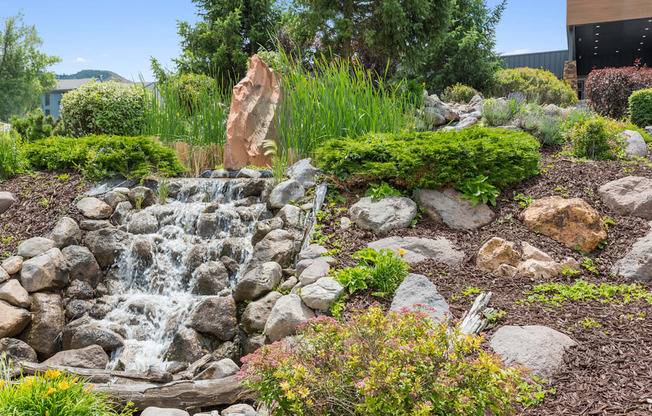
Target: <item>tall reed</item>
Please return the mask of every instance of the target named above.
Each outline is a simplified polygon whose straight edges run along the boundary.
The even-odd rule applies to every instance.
[[[25,172],[29,166],[25,153],[25,146],[22,138],[14,132],[5,132],[0,134],[0,180],[7,179],[17,174]]]

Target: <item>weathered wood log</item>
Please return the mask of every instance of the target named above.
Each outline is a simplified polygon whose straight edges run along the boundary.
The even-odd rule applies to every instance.
[[[462,321],[460,328],[463,333],[472,334],[478,334],[487,327],[487,319],[484,314],[484,311],[490,300],[493,292],[486,292],[480,294],[475,300],[471,308],[465,316]]]
[[[224,378],[215,380],[179,381],[161,385],[150,384],[146,385],[140,384],[133,385],[125,384],[109,384],[95,385],[92,391],[100,391],[115,397],[126,402],[131,400],[137,409],[142,410],[150,406],[177,408],[181,409],[207,407],[222,405],[228,405],[254,397],[252,392],[240,384],[235,375]]]
[[[89,379],[90,382],[97,383],[107,383],[114,378],[120,378],[134,380],[144,381],[152,383],[167,383],[172,381],[172,375],[166,372],[152,371],[148,371],[148,373],[132,373],[128,372],[94,369],[78,368],[74,367],[56,366],[27,362],[19,362],[16,366],[11,375],[12,378],[19,376],[21,373],[25,375],[33,375],[38,372],[44,372],[49,369],[54,370],[61,370],[79,377]]]

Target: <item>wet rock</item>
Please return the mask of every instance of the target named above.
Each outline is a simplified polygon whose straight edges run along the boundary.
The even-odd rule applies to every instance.
[[[69,277],[67,266],[64,256],[58,248],[53,248],[36,257],[30,259],[24,262],[20,275],[20,280],[23,287],[30,293],[43,290],[48,290],[61,289],[68,283]]]
[[[363,229],[370,230],[379,235],[383,235],[392,230],[410,227],[409,226],[416,216],[417,212],[417,206],[411,199],[402,197],[394,197],[384,198],[378,201],[373,201],[371,197],[364,197],[350,208],[349,214],[358,227]]]
[[[104,220],[110,218],[113,211],[109,205],[97,198],[93,197],[86,197],[77,202],[77,208],[86,218],[96,220]]]
[[[4,191],[0,191],[0,214],[2,214],[6,212],[16,200],[12,193]]]
[[[327,310],[344,292],[344,287],[331,277],[323,277],[314,283],[304,286],[301,291],[301,297],[304,303],[309,307],[316,310]]]
[[[148,234],[155,233],[158,228],[158,222],[154,216],[147,212],[142,211],[134,213],[128,225],[128,231],[133,234]]]
[[[123,337],[111,330],[103,327],[98,324],[91,324],[77,329],[72,336],[70,346],[71,349],[78,349],[94,345],[98,345],[104,349],[107,353],[117,349],[124,345]]]
[[[598,192],[604,204],[617,214],[625,216],[633,216],[643,218],[647,220],[652,220],[652,179],[641,177],[628,176],[608,183],[599,188]]]
[[[199,334],[193,329],[182,326],[176,332],[165,356],[165,360],[172,361],[189,362],[196,356],[202,352],[201,340]]]
[[[248,180],[243,182],[240,189],[241,193],[244,198],[253,197],[258,197],[262,195],[267,186],[270,182],[265,179],[254,179]]]
[[[293,179],[291,179],[280,183],[271,192],[269,199],[269,206],[273,209],[279,209],[288,204],[290,204],[294,201],[297,201],[305,195],[305,188],[300,183]]]
[[[212,261],[200,265],[195,271],[193,275],[195,279],[195,283],[192,292],[193,294],[206,295],[216,295],[229,285],[229,274],[223,263]]]
[[[275,262],[266,262],[247,272],[236,284],[233,295],[236,301],[254,300],[273,290],[280,282],[282,275],[282,270],[280,265]]]
[[[566,335],[547,327],[535,325],[537,326],[504,326],[497,330],[490,340],[491,346],[507,365],[519,363],[531,369],[536,378],[549,379],[563,366],[563,357],[567,349],[578,344]]]
[[[24,258],[30,258],[38,256],[55,247],[56,247],[56,243],[52,240],[47,238],[41,237],[35,237],[27,240],[22,243],[18,246],[17,255]]]
[[[103,198],[105,203],[110,206],[112,210],[116,210],[115,209],[119,203],[129,201],[128,192],[127,194],[113,191],[110,191],[105,194]]]
[[[47,359],[62,349],[62,332],[65,325],[65,318],[61,296],[57,294],[43,293],[36,293],[32,295],[32,303],[31,307],[32,317],[32,321],[25,330],[22,335],[22,339],[26,342],[41,356]]]
[[[626,156],[630,158],[635,157],[645,158],[648,152],[648,148],[642,136],[639,132],[631,130],[626,130],[618,135],[626,141],[625,148],[625,152]]]
[[[262,240],[269,233],[274,230],[282,229],[284,224],[283,219],[276,217],[274,218],[265,220],[258,222],[256,230],[252,238],[252,244],[256,244]]]
[[[65,308],[65,316],[69,319],[76,319],[81,317],[90,312],[93,306],[92,302],[88,300],[73,299],[68,302]]]
[[[283,267],[289,264],[290,261],[294,252],[294,237],[288,232],[284,230],[273,230],[263,238],[260,242],[255,245],[252,260],[252,264],[259,264],[272,261],[278,263]]]
[[[118,204],[116,208],[111,217],[111,221],[119,225],[126,223],[127,219],[128,219],[130,214],[133,210],[133,207],[131,203],[127,201]]]
[[[5,355],[14,363],[25,361],[34,363],[38,362],[37,353],[28,344],[20,340],[12,338],[2,338],[0,341],[0,356]]]
[[[126,247],[129,236],[126,232],[116,229],[103,229],[87,233],[85,240],[85,244],[95,257],[100,267],[105,268],[113,264],[114,262]]]
[[[441,191],[426,189],[419,189],[416,194],[420,204],[424,208],[427,215],[437,222],[442,222],[451,228],[456,229],[475,229],[489,224],[494,219],[494,214],[488,206],[484,203],[479,203],[473,206],[471,201],[461,198],[462,193],[452,188],[447,188]]]
[[[197,223],[197,235],[198,235],[206,239],[213,238],[221,228],[222,222],[218,215],[214,213],[208,214],[201,214]]]
[[[61,249],[71,245],[76,245],[80,243],[82,238],[81,230],[75,220],[69,217],[62,217],[57,223],[55,227],[49,235],[49,238],[54,241],[57,247]]]
[[[241,321],[244,329],[247,333],[253,333],[264,330],[268,318],[275,303],[282,297],[281,293],[275,291],[269,293],[260,299],[247,305],[243,313]]]
[[[190,275],[202,264],[205,262],[207,255],[207,244],[199,244],[191,247],[186,258],[186,273]]]
[[[200,333],[212,335],[223,341],[231,340],[235,336],[237,328],[236,307],[234,300],[230,297],[208,297],[191,313],[189,327],[196,329]]]
[[[141,205],[140,208],[145,208],[153,205],[157,203],[158,199],[155,193],[149,188],[143,186],[139,186],[130,190],[128,197],[130,201],[134,207],[138,208],[138,202],[136,201],[141,201]]]
[[[316,259],[299,274],[299,280],[303,286],[309,285],[316,282],[329,274],[331,267],[329,263],[320,259]]]
[[[285,227],[294,227],[299,226],[301,217],[301,209],[295,205],[286,205],[278,212],[277,217],[281,219],[285,225]]]
[[[450,316],[450,308],[443,296],[438,291],[436,286],[425,276],[416,274],[409,274],[398,287],[396,291],[390,307],[390,311],[399,311],[404,308],[421,310],[421,311],[429,313],[435,322],[446,321]],[[427,308],[432,308],[432,310],[419,307],[415,308],[414,304],[420,304]]]
[[[69,285],[65,292],[67,298],[78,299],[86,299],[84,300],[92,299],[94,294],[92,286],[88,283],[84,281],[80,280],[75,280]]]
[[[315,259],[323,256],[328,253],[328,250],[324,247],[320,245],[316,244],[311,244],[301,251],[298,256],[298,260],[301,261],[311,259]]]
[[[320,170],[312,166],[310,158],[300,160],[293,165],[288,168],[286,172],[287,176],[301,184],[305,189],[313,188],[316,184],[316,176],[320,171]]]
[[[22,269],[23,263],[23,258],[19,256],[13,256],[4,260],[1,265],[1,268],[7,272],[10,275],[18,273]]]
[[[3,301],[0,301],[0,338],[11,337],[20,334],[27,326],[31,320],[31,314],[24,309],[15,307]]]
[[[234,275],[238,272],[239,268],[239,264],[237,262],[230,258],[225,256],[220,257],[220,261],[226,268],[231,275]]]
[[[415,264],[424,260],[430,259],[450,265],[456,265],[462,263],[465,256],[463,252],[455,250],[449,240],[442,237],[435,239],[412,237],[390,237],[369,243],[367,247],[379,251],[385,249],[391,250],[396,253],[401,250],[405,253],[401,256],[405,262],[409,264]]]
[[[652,232],[651,232],[634,243],[630,250],[621,260],[617,261],[613,267],[612,272],[627,278],[643,281],[652,281]]]
[[[572,248],[577,248],[581,251],[589,252],[596,248],[602,241],[606,240],[607,236],[599,213],[583,200],[579,198],[567,199],[559,197],[547,197],[535,201],[525,210],[521,214],[520,219],[529,230],[542,233]]]
[[[315,317],[314,312],[304,304],[299,296],[295,294],[289,294],[278,299],[271,311],[265,327],[264,333],[271,342],[277,341],[287,336],[295,334],[297,326],[302,322]]]
[[[196,380],[200,380],[221,379],[235,374],[239,371],[239,367],[230,358],[226,358],[219,361],[209,364],[207,368],[192,379]]]
[[[141,414],[141,416],[190,416],[188,412],[179,409],[167,408],[162,408],[151,406],[146,408],[145,408]]]
[[[516,267],[520,264],[521,253],[518,252],[514,243],[510,242],[498,237],[493,237],[481,247],[476,258],[476,264],[478,268],[485,272],[492,273],[496,271],[500,266],[504,264]]]
[[[106,220],[83,220],[80,224],[80,229],[84,231],[93,231],[98,230],[104,228],[112,227],[113,226],[110,221]]]
[[[73,246],[65,247],[62,251],[69,273],[69,279],[73,282],[78,280],[88,283],[92,288],[96,287],[101,280],[102,277],[99,265],[95,258],[88,248],[81,246]]]
[[[60,366],[93,369],[104,369],[108,363],[109,357],[99,345],[92,345],[84,348],[64,351],[60,351],[50,358],[46,360],[43,364],[51,366]]]
[[[22,308],[29,308],[31,304],[31,300],[28,293],[21,285],[18,280],[12,279],[0,285],[0,300],[5,301],[10,304]]]

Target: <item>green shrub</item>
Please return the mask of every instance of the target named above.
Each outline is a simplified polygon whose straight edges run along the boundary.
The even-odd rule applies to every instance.
[[[629,98],[629,109],[632,123],[642,128],[648,126],[652,126],[652,88],[650,89],[640,90],[633,93]]]
[[[76,169],[91,178],[102,178],[119,174],[129,177],[141,177],[155,173],[167,176],[177,176],[185,171],[175,154],[173,150],[158,143],[147,137],[97,136],[91,136],[77,139],[55,137],[31,143],[27,147],[27,158],[33,167],[39,169]]]
[[[352,257],[360,261],[357,266],[340,269],[333,271],[334,279],[340,283],[352,293],[360,289],[364,289],[370,287],[384,295],[392,294],[407,275],[409,267],[408,264],[403,261],[401,257],[404,252],[395,253],[390,250],[382,250],[378,251],[368,248],[356,252]]]
[[[214,78],[200,74],[179,74],[172,77],[166,81],[166,88],[172,89],[178,96],[178,101],[181,107],[184,111],[184,115],[192,115],[200,105],[209,104],[202,100],[203,96],[212,96],[215,84]]]
[[[244,384],[254,390],[273,415],[302,415],[306,416],[337,415],[383,415],[412,416],[447,415],[516,415],[522,407],[539,403],[547,391],[522,367],[505,367],[499,356],[480,349],[483,337],[461,333],[458,325],[449,327],[447,323],[434,323],[426,312],[403,311],[386,313],[378,307],[373,307],[343,322],[323,316],[303,324],[293,342],[283,341],[265,346],[242,360],[244,364],[238,376]]]
[[[527,133],[475,126],[461,131],[441,132],[404,132],[396,134],[372,134],[356,138],[347,138],[328,141],[317,153],[317,161],[320,166],[343,180],[363,180],[371,182],[386,181],[412,189],[417,188],[438,188],[445,185],[462,186],[468,179],[483,175],[488,177],[487,183],[500,188],[516,184],[538,173],[539,144]]]
[[[0,133],[0,179],[7,179],[15,175],[25,172],[29,166],[27,158],[25,154],[25,145],[21,137],[14,133]]]
[[[531,104],[523,108],[519,116],[519,122],[520,126],[538,138],[542,146],[547,145],[558,145],[563,144],[565,140],[564,133],[564,121],[561,114],[554,113],[535,104]]]
[[[64,133],[62,125],[59,121],[54,119],[51,115],[45,116],[39,107],[34,112],[30,112],[25,118],[14,117],[11,122],[12,128],[26,140],[32,141],[48,137],[52,135],[60,135]]]
[[[145,93],[142,87],[134,85],[128,85],[112,81],[106,82],[93,81],[63,95],[61,102],[60,118],[67,133],[77,137],[95,134],[129,135],[136,135],[140,133],[144,119]]]
[[[563,106],[569,106],[577,103],[577,95],[565,81],[560,80],[551,72],[539,69],[527,68],[517,68],[513,69],[503,69],[497,72],[496,77],[496,83],[494,89],[494,96],[507,97],[510,93],[519,92],[524,94],[528,101],[535,102],[539,104],[553,104]]]
[[[572,154],[577,157],[598,160],[610,160],[618,158],[622,154],[623,148],[623,139],[618,135],[623,131],[622,127],[610,120],[602,118],[597,118],[575,126],[569,134],[572,144]]]
[[[506,99],[488,99],[483,103],[482,112],[487,124],[497,127],[506,125],[521,113],[526,104],[525,96],[521,93],[511,93]]]
[[[449,86],[443,91],[441,95],[441,99],[446,102],[469,103],[475,95],[481,95],[481,93],[471,87],[458,83],[453,86]]]

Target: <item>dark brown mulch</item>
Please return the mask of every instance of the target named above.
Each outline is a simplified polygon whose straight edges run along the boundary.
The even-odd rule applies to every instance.
[[[415,228],[393,231],[388,236],[448,237],[457,248],[466,252],[466,262],[453,268],[434,261],[425,261],[415,266],[411,272],[428,275],[448,301],[455,316],[459,317],[470,308],[474,297],[461,295],[465,287],[470,286],[494,293],[491,306],[507,312],[497,325],[545,325],[564,333],[577,341],[578,345],[566,354],[565,365],[552,384],[557,394],[548,397],[542,405],[524,410],[523,415],[652,415],[652,369],[652,306],[642,301],[625,304],[590,302],[566,302],[559,307],[537,303],[527,304],[519,303],[536,284],[552,282],[571,283],[578,277],[593,283],[630,284],[634,282],[610,275],[612,265],[627,252],[635,241],[650,231],[647,221],[636,218],[618,216],[599,202],[598,188],[609,181],[631,175],[652,178],[652,169],[644,164],[625,164],[621,162],[575,162],[549,153],[542,156],[542,174],[501,193],[497,207],[493,208],[497,218],[482,230],[456,231],[425,218],[419,220]],[[513,197],[520,194],[536,199],[554,195],[584,198],[603,216],[617,223],[609,227],[608,245],[586,255],[598,266],[596,274],[587,270],[575,276],[561,276],[550,281],[535,281],[519,276],[512,278],[496,278],[475,268],[475,255],[482,244],[492,237],[497,236],[513,241],[527,241],[558,259],[572,257],[583,263],[584,255],[545,236],[531,232],[519,223],[518,216],[523,209]],[[326,246],[334,249],[332,242],[341,241],[342,252],[336,255],[341,267],[356,265],[348,256],[377,238],[371,233],[354,227],[344,231],[339,228],[337,218],[346,215],[346,211],[330,208],[332,215],[323,220],[323,234],[332,236]],[[367,291],[354,294],[347,302],[347,308],[368,306],[376,301],[387,306],[391,300],[375,298]],[[362,194],[362,190],[356,189],[344,194],[348,207]],[[587,318],[595,320],[600,326],[586,326],[582,324]],[[640,284],[647,290],[652,291],[652,282]],[[488,331],[488,337],[494,332],[494,328]]]
[[[82,217],[74,205],[75,198],[90,189],[91,185],[82,175],[73,171],[46,171],[20,175],[0,183],[0,191],[10,191],[18,200],[11,206],[9,210],[0,216],[0,258],[4,258],[13,254],[20,243],[32,237],[45,235],[52,230],[58,219],[64,216],[69,216],[80,222]]]

